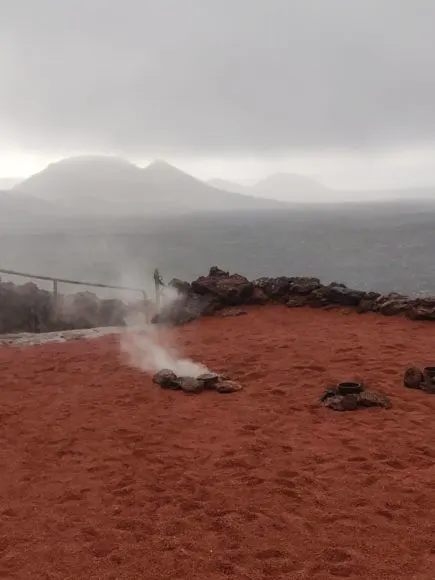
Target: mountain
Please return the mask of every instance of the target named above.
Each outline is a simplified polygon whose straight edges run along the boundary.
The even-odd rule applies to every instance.
[[[94,156],[81,156],[66,159],[51,164],[39,173],[33,175],[13,188],[18,193],[54,202],[66,210],[78,213],[87,212],[94,213],[100,211],[116,211],[119,205],[123,205],[127,190],[130,203],[134,203],[135,197],[139,198],[142,194],[142,170],[125,160],[114,157]]]
[[[13,177],[3,177],[5,178],[0,178],[0,191],[4,190],[8,190],[10,189],[22,181],[23,181],[23,178]]]
[[[254,195],[262,195],[273,198],[288,201],[304,202],[309,201],[327,201],[332,191],[328,188],[315,180],[307,177],[295,174],[279,173],[260,181],[248,189]]]
[[[19,184],[14,189],[17,193],[34,196],[57,203],[70,212],[115,215],[133,215],[172,214],[194,212],[252,210],[284,207],[282,203],[274,200],[266,199],[220,190],[191,176],[163,161],[156,161],[145,168],[141,168],[123,159],[101,156],[85,156],[66,159],[53,164]]]
[[[60,214],[60,209],[53,203],[30,196],[9,191],[0,191],[0,224],[3,228],[6,226],[30,226],[36,221],[43,219],[51,220],[51,218]]]
[[[222,179],[216,178],[207,181],[208,184],[220,190],[235,193],[242,193],[249,192],[249,187],[238,183]],[[250,193],[245,193],[248,194]]]
[[[227,191],[241,193],[270,199],[270,198],[287,202],[306,202],[315,201],[319,202],[326,201],[330,198],[333,191],[322,184],[311,178],[295,174],[281,173],[270,176],[250,186],[246,186],[233,182],[220,179],[213,179],[207,182],[211,185]]]

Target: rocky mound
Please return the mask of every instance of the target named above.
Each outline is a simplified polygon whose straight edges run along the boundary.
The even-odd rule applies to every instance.
[[[422,370],[417,367],[410,367],[405,371],[404,378],[404,386],[411,389],[419,389],[426,392],[431,394],[435,394],[435,367],[426,367]]]
[[[162,369],[155,374],[153,378],[153,382],[166,389],[179,390],[189,393],[199,393],[205,390],[213,390],[219,393],[232,393],[242,391],[242,386],[231,380],[226,376],[215,373],[206,373],[202,374],[197,377],[185,376],[178,376],[172,371],[168,369]]]
[[[322,405],[336,411],[354,411],[358,409],[373,407],[378,407],[388,409],[392,408],[392,403],[388,397],[382,393],[368,390],[362,385],[355,383],[341,383],[336,386],[326,390],[321,397],[320,401]]]
[[[94,294],[90,292],[83,292],[65,296],[59,295],[55,309],[52,293],[41,289],[33,283],[18,285],[12,283],[0,282],[0,335],[15,332],[44,332],[60,330],[79,329],[124,325],[127,312],[127,307],[122,301],[114,299],[100,299]]]
[[[353,309],[360,313],[375,312],[386,316],[401,315],[414,320],[435,320],[435,297],[413,298],[395,293],[385,294],[351,289],[341,283],[322,284],[318,278],[308,277],[293,277],[261,278],[251,281],[238,274],[232,274],[213,266],[207,276],[202,276],[191,283],[177,279],[171,280],[170,285],[178,291],[178,297],[153,318],[153,322],[171,325],[181,325],[207,315],[229,315],[237,309],[237,314],[243,314],[239,307],[268,304],[283,304],[290,308],[306,307],[330,309],[344,307]],[[21,332],[45,332],[53,330],[83,329],[105,326],[122,326],[131,307],[116,299],[100,299],[89,291],[66,296],[60,296],[55,314],[51,294],[32,283],[22,285],[0,282],[0,333]]]
[[[435,297],[414,298],[394,293],[386,294],[350,289],[346,285],[334,282],[327,285],[322,284],[318,278],[306,277],[293,277],[261,278],[251,281],[238,274],[231,274],[213,266],[208,274],[190,283],[175,279],[170,284],[180,292],[180,298],[156,316],[153,321],[157,323],[165,323],[177,325],[186,323],[203,315],[217,314],[230,307],[272,303],[284,304],[290,308],[306,306],[327,309],[345,307],[354,309],[359,313],[375,312],[386,316],[403,315],[414,320],[435,320]]]

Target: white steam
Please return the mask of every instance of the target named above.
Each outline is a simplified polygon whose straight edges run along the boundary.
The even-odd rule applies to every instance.
[[[170,331],[161,328],[157,325],[149,322],[147,315],[143,312],[134,312],[129,316],[125,330],[121,338],[120,345],[121,351],[126,357],[130,365],[149,374],[154,374],[163,369],[170,369],[178,376],[187,376],[196,377],[208,371],[207,367],[186,358],[181,357],[174,343],[174,338]],[[179,296],[176,289],[165,287],[160,308],[169,307]]]

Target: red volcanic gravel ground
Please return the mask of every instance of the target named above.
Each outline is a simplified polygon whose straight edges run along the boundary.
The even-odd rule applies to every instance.
[[[411,322],[404,319],[266,306],[237,318],[208,318],[175,331],[186,353],[217,371],[225,371],[246,387],[243,392],[226,396],[208,392],[192,396],[160,389],[145,375],[121,363],[117,337],[14,349],[0,348],[0,578],[33,580],[162,579],[210,580],[235,579],[330,579],[334,578],[432,580],[435,576],[435,397],[402,387],[403,372],[408,364],[435,364],[435,325]],[[318,406],[318,396],[331,381],[362,378],[391,397],[395,408],[339,413]]]

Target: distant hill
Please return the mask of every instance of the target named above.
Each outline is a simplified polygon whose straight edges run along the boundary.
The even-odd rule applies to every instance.
[[[239,183],[217,178],[207,181],[208,184],[218,189],[225,191],[236,193],[245,193],[245,191],[249,191],[249,186],[246,186]]]
[[[295,174],[280,173],[268,177],[252,186],[247,189],[254,195],[264,195],[267,197],[271,197],[282,200],[298,202],[313,201],[328,201],[334,191],[311,178]]]
[[[0,176],[0,191],[4,190],[8,190],[10,189],[25,179],[23,178],[13,177],[9,177],[1,178]]]
[[[35,198],[24,194],[20,194],[10,191],[0,191],[0,226],[8,226],[31,225],[37,220],[48,218],[52,216],[58,216],[60,212],[59,208],[54,204],[48,201]]]
[[[119,215],[137,215],[187,213],[192,212],[252,210],[282,207],[282,203],[274,200],[262,199],[237,193],[219,190],[187,174],[163,161],[156,161],[145,168],[141,168],[125,160],[114,157],[96,156],[85,156],[66,159],[51,165],[16,186],[13,191],[55,202],[71,212]]]
[[[290,204],[319,204],[330,204],[335,205],[349,202],[361,204],[370,204],[382,202],[398,202],[403,209],[403,202],[417,203],[421,209],[424,204],[429,203],[431,208],[435,198],[435,186],[399,188],[395,189],[347,190],[330,189],[312,178],[294,174],[279,173],[268,177],[252,185],[244,185],[222,179],[212,179],[207,182],[213,186],[223,190],[268,198],[284,201]]]
[[[258,197],[271,198],[287,202],[301,202],[314,201],[321,202],[328,201],[334,191],[311,178],[295,174],[279,173],[270,176],[250,186],[246,186],[221,179],[213,179],[207,182],[212,186],[232,192],[238,192],[247,195],[253,195]]]

